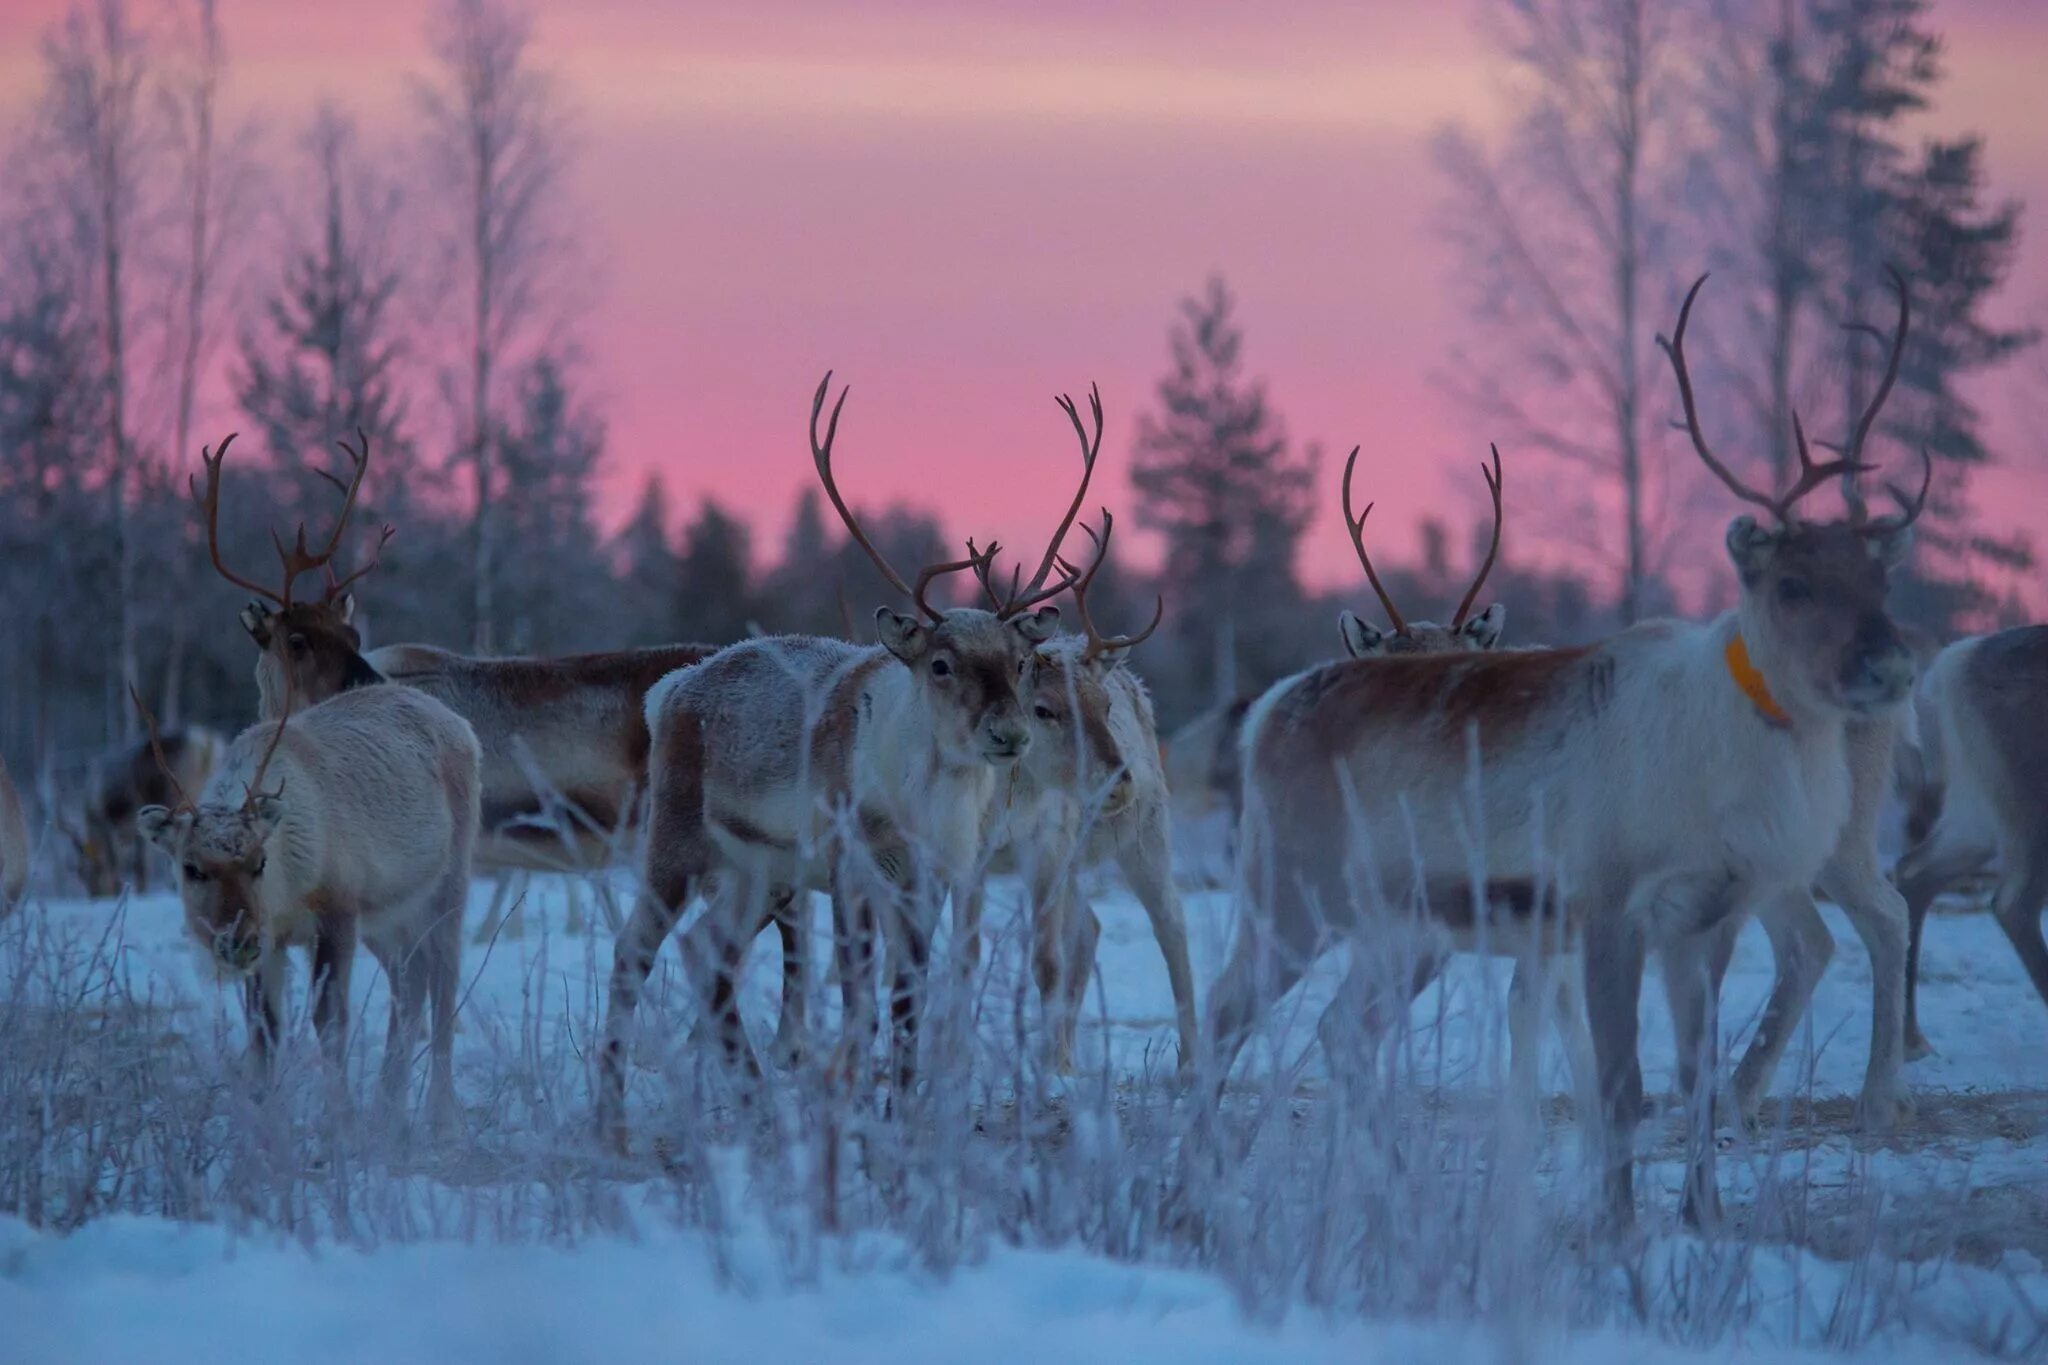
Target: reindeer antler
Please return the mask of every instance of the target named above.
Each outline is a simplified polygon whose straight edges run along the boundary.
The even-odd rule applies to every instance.
[[[188,479],[188,488],[205,521],[210,559],[217,572],[230,583],[260,596],[283,607],[289,604],[286,597],[228,568],[222,557],[218,536],[221,467],[227,452],[239,433],[229,433],[221,442],[217,450],[202,446],[202,461],[207,479],[206,490],[202,493],[197,484],[196,476]]]
[[[1481,588],[1494,566],[1500,546],[1504,519],[1501,464],[1497,445],[1489,443],[1493,462],[1491,469],[1482,463],[1481,468],[1492,498],[1494,517],[1493,533],[1488,553],[1473,582],[1461,600],[1452,619],[1451,627],[1454,631],[1462,626]]]
[[[1032,578],[1026,583],[1021,582],[1021,567],[1014,568],[1008,592],[998,594],[991,579],[993,560],[999,545],[992,542],[985,554],[989,565],[979,572],[981,584],[993,612],[1001,619],[1010,619],[1068,589],[1074,581],[1071,575],[1046,587],[1046,581],[1056,565],[1065,566],[1059,552],[1085,501],[1104,436],[1104,415],[1098,385],[1091,384],[1089,399],[1094,432],[1091,438],[1070,395],[1058,394],[1055,400],[1071,421],[1080,445],[1083,464],[1080,482],[1063,519],[1057,527]],[[975,552],[971,539],[968,543],[970,554]]]
[[[1770,510],[1779,521],[1789,526],[1798,524],[1793,508],[1806,495],[1830,479],[1863,471],[1866,467],[1850,457],[1819,464],[1813,461],[1795,413],[1794,418],[1797,452],[1802,472],[1790,489],[1775,497],[1750,488],[1712,453],[1699,421],[1696,399],[1683,348],[1691,310],[1709,274],[1702,274],[1687,291],[1672,338],[1659,335],[1656,341],[1670,359],[1678,384],[1686,423],[1694,448],[1707,467],[1739,498]]]
[[[1142,642],[1154,633],[1163,619],[1163,596],[1156,597],[1154,617],[1143,630],[1133,635],[1106,637],[1100,634],[1087,607],[1086,596],[1095,574],[1106,560],[1109,540],[1113,530],[1113,517],[1105,507],[1102,511],[1103,529],[1099,535],[1085,523],[1080,527],[1095,545],[1095,557],[1084,573],[1077,573],[1073,566],[1062,560],[1058,561],[1060,567],[1068,576],[1082,628],[1088,643],[1081,657],[1082,662],[1088,662],[1111,650],[1128,648]]]
[[[815,392],[810,424],[810,442],[816,470],[830,502],[856,544],[861,547],[891,586],[914,602],[916,606],[933,624],[943,620],[943,613],[926,602],[924,594],[932,581],[942,575],[974,568],[979,574],[985,574],[988,556],[971,552],[966,560],[926,566],[921,572],[914,587],[905,581],[870,540],[838,490],[831,465],[838,420],[851,388],[845,385],[833,408],[822,443],[818,433],[818,424],[833,374],[828,370]]]
[[[145,724],[151,752],[176,799],[175,811],[196,810],[196,804],[178,781],[175,771],[166,758],[162,745],[157,720],[142,700],[135,686],[130,683],[129,690],[132,703]]]
[[[261,792],[261,783],[278,749],[292,713],[292,686],[291,671],[286,669],[283,705],[269,744],[250,777],[245,784],[244,813],[252,813],[260,796],[267,795],[274,797],[282,794],[283,786],[281,781],[276,791],[269,793]]]
[[[294,545],[288,548],[274,529],[271,536],[283,570],[282,591],[273,591],[235,573],[226,566],[219,551],[218,530],[221,467],[224,457],[236,434],[231,433],[216,451],[201,450],[207,478],[206,490],[201,494],[195,479],[188,482],[192,495],[206,518],[210,558],[217,571],[230,582],[288,609],[292,605],[294,584],[303,573],[326,569],[328,583],[322,600],[331,602],[349,585],[376,567],[384,547],[396,532],[394,527],[385,524],[370,560],[344,578],[334,577],[332,563],[356,501],[367,468],[368,443],[366,434],[358,428],[358,447],[341,440],[337,444],[353,463],[352,475],[346,483],[324,469],[314,469],[316,474],[342,490],[345,499],[325,545],[317,552],[308,546],[304,522],[298,526]]]
[[[1355,446],[1347,459],[1342,482],[1342,510],[1351,541],[1372,587],[1379,599],[1395,632],[1405,631],[1406,624],[1390,595],[1383,586],[1371,562],[1363,540],[1365,521],[1375,504],[1369,503],[1363,512],[1353,515],[1351,490],[1354,470],[1361,447]]]
[[[1851,462],[1859,461],[1866,440],[1897,379],[1910,324],[1910,302],[1904,278],[1896,268],[1888,265],[1885,269],[1898,300],[1898,316],[1883,377],[1855,428],[1844,457]],[[1900,530],[1914,522],[1925,508],[1933,471],[1930,453],[1922,447],[1923,479],[1918,496],[1908,497],[1896,484],[1886,483],[1886,489],[1900,508],[1899,517],[1870,519],[1864,500],[1852,490],[1848,502],[1850,524],[1870,535]],[[1846,323],[1843,329],[1883,338],[1876,328],[1864,323]],[[1858,463],[1858,469],[1869,467]]]

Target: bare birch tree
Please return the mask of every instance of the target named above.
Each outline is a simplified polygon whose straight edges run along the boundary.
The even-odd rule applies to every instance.
[[[549,339],[548,333],[559,318],[548,288],[566,242],[557,202],[564,185],[563,127],[552,86],[531,62],[531,18],[525,10],[503,0],[444,0],[429,29],[438,72],[419,88],[427,123],[432,192],[445,197],[450,211],[445,254],[462,297],[462,362],[450,370],[445,387],[461,410],[458,460],[471,469],[473,496],[474,646],[481,651],[492,649],[500,482],[496,446],[511,380]]]
[[[1645,394],[1654,372],[1656,320],[1669,305],[1667,182],[1673,157],[1671,0],[1488,0],[1489,35],[1511,69],[1512,127],[1501,146],[1488,147],[1471,131],[1452,127],[1439,136],[1436,154],[1452,191],[1445,222],[1462,257],[1461,284],[1470,301],[1475,335],[1453,353],[1450,387],[1485,419],[1488,439],[1553,457],[1595,476],[1585,513],[1598,518],[1618,513],[1613,531],[1597,537],[1620,564],[1620,616],[1633,621],[1656,605],[1646,600],[1654,570],[1653,471],[1646,457],[1666,406]],[[1585,533],[1553,519],[1575,541]]]
[[[78,253],[78,288],[89,299],[105,395],[106,489],[116,561],[116,674],[124,687],[138,685],[134,598],[135,548],[130,516],[135,454],[131,407],[130,331],[134,308],[133,256],[143,216],[144,126],[141,116],[148,62],[147,41],[122,0],[95,0],[72,10],[43,43],[46,84],[39,128],[38,168],[69,224]],[[115,711],[126,735],[136,733],[130,707]]]

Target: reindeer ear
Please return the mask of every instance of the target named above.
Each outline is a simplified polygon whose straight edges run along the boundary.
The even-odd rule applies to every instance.
[[[259,647],[267,650],[271,639],[270,623],[272,614],[259,602],[251,601],[241,611],[238,618],[245,630]]]
[[[887,607],[877,608],[875,616],[880,642],[896,657],[907,664],[915,663],[929,648],[930,634],[916,618],[899,613]]]
[[[169,809],[161,805],[146,805],[136,813],[136,827],[143,837],[169,852],[190,820],[189,814],[174,815]]]
[[[1124,645],[1104,648],[1090,661],[1091,667],[1099,674],[1106,674],[1124,665],[1131,656],[1133,646]]]
[[[1468,619],[1460,628],[1460,634],[1466,644],[1477,650],[1492,650],[1498,643],[1504,630],[1505,618],[1504,604],[1494,603],[1478,616]]]
[[[1729,524],[1726,540],[1729,555],[1745,585],[1752,583],[1765,571],[1779,542],[1779,533],[1760,525],[1752,516],[1744,515],[1736,518]]]
[[[1028,616],[1014,619],[1011,624],[1025,639],[1035,645],[1044,643],[1056,633],[1061,615],[1057,606],[1047,605],[1040,607]]]
[[[1349,656],[1353,658],[1362,658],[1376,656],[1382,652],[1385,638],[1384,633],[1347,610],[1340,611],[1340,631]]]
[[[333,605],[341,623],[346,626],[354,624],[355,602],[353,593],[343,593]]]
[[[284,805],[281,795],[270,793],[258,793],[254,799],[251,812],[255,821],[260,839],[267,841],[277,828],[284,814]]]
[[[1888,527],[1865,532],[1865,543],[1873,557],[1879,560],[1888,571],[1898,569],[1909,556],[1912,546],[1912,528],[1908,526]]]

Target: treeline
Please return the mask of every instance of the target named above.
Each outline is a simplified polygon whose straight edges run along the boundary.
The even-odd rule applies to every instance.
[[[383,522],[399,530],[361,596],[368,639],[548,654],[791,630],[867,637],[885,588],[814,494],[804,494],[779,545],[755,543],[762,507],[675,506],[653,481],[615,531],[596,507],[607,433],[575,340],[584,279],[561,107],[523,10],[499,0],[441,0],[430,16],[416,96],[395,142],[372,142],[337,108],[290,132],[239,126],[222,113],[233,62],[216,0],[85,0],[44,36],[40,93],[8,146],[0,234],[0,754],[50,795],[111,743],[136,738],[131,685],[165,718],[234,727],[254,712],[250,648],[234,621],[239,596],[212,571],[184,483],[224,397],[242,440],[227,458],[223,553],[249,576],[272,575],[271,528],[328,524],[336,441],[365,433],[373,455],[349,550],[365,554]],[[1648,613],[1709,607],[1725,595],[1724,498],[1702,488],[1656,342],[1692,275],[1714,266],[1694,344],[1721,453],[1760,481],[1789,467],[1792,411],[1835,442],[1878,383],[1890,262],[1912,281],[1914,337],[1875,447],[1895,461],[1924,446],[1938,461],[1935,501],[1904,604],[1937,630],[2012,617],[2031,546],[1986,535],[1970,520],[1968,474],[1992,461],[1971,381],[2036,338],[1985,320],[2012,264],[2020,206],[1989,199],[1982,142],[1908,135],[1943,74],[1921,0],[1500,0],[1494,28],[1517,105],[1497,142],[1449,130],[1439,148],[1471,325],[1444,370],[1472,416],[1472,456],[1497,439],[1509,465],[1509,544],[1483,599],[1507,602],[1511,641],[1572,642]],[[1140,656],[1165,726],[1338,651],[1337,607],[1377,612],[1363,581],[1327,597],[1303,588],[1297,560],[1312,511],[1334,496],[1340,457],[1290,433],[1252,363],[1230,291],[1213,279],[1180,304],[1132,458],[1132,522],[1165,550],[1157,580],[1126,567],[1103,576],[1101,619],[1138,623],[1163,591],[1168,622]],[[1425,525],[1419,561],[1378,566],[1405,613],[1444,619],[1483,553],[1491,522],[1475,481],[1469,516]],[[924,509],[871,509],[868,527],[898,564],[959,553]]]

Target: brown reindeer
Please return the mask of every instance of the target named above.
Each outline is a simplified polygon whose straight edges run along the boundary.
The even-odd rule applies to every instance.
[[[1680,1084],[1694,1120],[1683,1209],[1697,1221],[1718,1216],[1712,1132],[1715,1003],[1735,931],[1747,914],[1828,887],[1872,950],[1875,1020],[1862,1107],[1880,1123],[1896,1112],[1906,917],[1859,825],[1866,795],[1882,796],[1888,744],[1875,785],[1858,781],[1849,728],[1897,709],[1912,689],[1913,661],[1886,609],[1889,570],[1903,557],[1924,499],[1899,494],[1900,516],[1815,525],[1796,515],[1802,497],[1859,467],[1865,421],[1840,461],[1814,462],[1797,427],[1801,477],[1780,495],[1750,489],[1717,460],[1701,431],[1682,347],[1696,283],[1669,346],[1696,453],[1736,496],[1771,511],[1775,527],[1738,516],[1726,538],[1742,591],[1739,606],[1708,623],[1649,623],[1587,647],[1354,661],[1309,670],[1268,690],[1245,721],[1244,913],[1231,961],[1210,996],[1211,1041],[1227,1066],[1257,1014],[1338,937],[1382,959],[1395,975],[1367,1007],[1384,1024],[1457,948],[1539,955],[1570,934],[1580,942],[1602,1107],[1602,1171],[1610,1216],[1633,1217],[1632,1143],[1642,1104],[1636,1009],[1647,952],[1658,949],[1678,1031]],[[1902,280],[1901,307],[1894,366],[1908,319]]]
[[[233,437],[205,456],[207,488],[193,491],[205,516],[212,562],[225,579],[259,595],[241,613],[242,624],[259,650],[257,676],[265,719],[281,716],[287,696],[300,705],[312,705],[352,688],[391,681],[431,695],[471,722],[483,750],[483,836],[476,855],[484,867],[550,870],[604,866],[626,842],[620,835],[632,826],[645,782],[649,740],[641,701],[655,679],[714,653],[716,646],[691,644],[552,658],[477,658],[418,644],[398,644],[363,653],[349,587],[376,565],[376,557],[338,579],[331,567],[367,468],[369,442],[359,434],[359,445],[341,444],[353,468],[346,482],[320,471],[344,496],[333,530],[320,550],[308,550],[303,526],[292,549],[276,541],[285,576],[278,591],[228,569],[220,554],[218,530],[221,466]],[[294,599],[294,585],[301,575],[325,571],[325,584],[314,600]],[[378,550],[394,532],[386,526]]]
[[[1496,601],[1475,617],[1469,613],[1497,560],[1504,523],[1503,488],[1499,450],[1492,446],[1492,466],[1480,465],[1493,508],[1493,531],[1489,551],[1456,608],[1449,626],[1423,620],[1407,621],[1378,576],[1365,545],[1365,523],[1375,503],[1354,514],[1352,485],[1360,448],[1355,446],[1346,461],[1341,487],[1341,507],[1351,544],[1391,626],[1384,631],[1346,610],[1340,613],[1340,635],[1349,658],[1375,658],[1494,649],[1503,637],[1506,607]],[[1247,695],[1208,711],[1175,733],[1166,746],[1166,765],[1176,802],[1192,819],[1220,810],[1228,810],[1233,828],[1241,814],[1240,736],[1243,719],[1257,697]]]
[[[1906,1004],[1906,1046],[1914,1057],[1932,1052],[1919,1027],[1916,1003],[1920,939],[1930,905],[1960,878],[1999,868],[1991,909],[2040,995],[2048,1002],[2048,941],[2044,941],[2040,917],[2048,898],[2048,730],[2040,712],[2048,691],[2048,626],[2035,625],[1957,641],[1939,652],[1921,679],[1916,696],[1923,808],[1915,812],[1920,835],[1895,870],[1910,916]]]
[[[220,735],[204,726],[183,726],[166,731],[155,743],[145,741],[131,746],[95,767],[84,808],[82,829],[65,831],[76,849],[78,872],[89,896],[110,897],[119,893],[125,878],[139,895],[149,892],[149,842],[136,835],[135,813],[144,806],[169,804],[176,790],[198,790],[205,785],[226,744]]]

